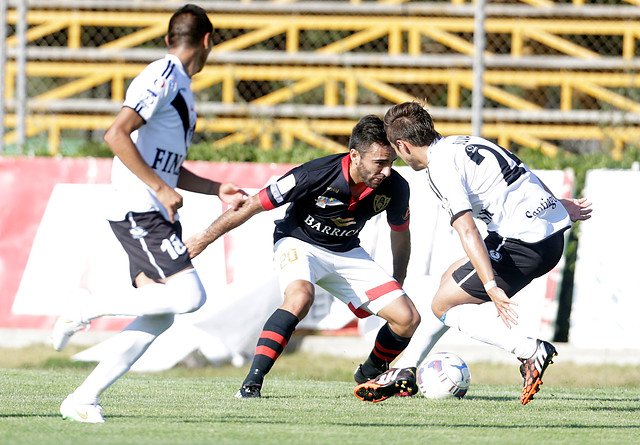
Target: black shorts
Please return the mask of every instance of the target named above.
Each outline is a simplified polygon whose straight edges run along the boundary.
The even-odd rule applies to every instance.
[[[490,232],[484,241],[490,256],[496,283],[510,298],[536,278],[541,276],[553,269],[561,258],[564,247],[564,231],[560,231],[537,243],[530,244],[514,240],[506,240],[494,232]],[[486,301],[490,301],[482,283],[470,261],[469,261],[453,272],[453,278],[466,292],[475,297]]]
[[[129,212],[124,221],[109,221],[111,227],[129,257],[131,278],[134,286],[136,277],[142,272],[151,279],[157,280],[171,276],[191,266],[191,260],[186,247],[181,240],[182,228],[179,222],[172,223],[163,218],[160,212],[151,212],[139,213]]]

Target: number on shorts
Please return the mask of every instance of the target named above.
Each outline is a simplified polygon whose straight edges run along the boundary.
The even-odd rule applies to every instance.
[[[161,251],[168,253],[172,260],[176,260],[183,254],[187,251],[187,248],[176,234],[172,234],[169,239],[164,239],[161,244]]]
[[[290,249],[282,254],[280,258],[280,266],[282,270],[289,262],[297,261],[298,257],[296,249]]]

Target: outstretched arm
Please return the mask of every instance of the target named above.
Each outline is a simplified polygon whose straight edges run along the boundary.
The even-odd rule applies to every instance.
[[[390,239],[391,237],[391,246],[393,262],[393,277],[398,281],[400,285],[403,285],[406,276],[408,263],[410,257],[411,247],[410,230],[409,229],[402,231],[397,231],[391,230]]]
[[[207,246],[226,233],[244,223],[256,214],[265,210],[257,194],[245,200],[247,201],[237,210],[230,209],[225,212],[218,218],[205,230],[197,234],[192,236],[185,242],[191,258],[193,258],[202,252]]]
[[[508,327],[517,324],[517,314],[511,305],[518,305],[509,299],[503,289],[496,285],[490,258],[483,240],[476,226],[470,210],[458,216],[454,221],[452,225],[459,235],[464,249],[485,288],[488,295],[495,305],[497,309],[499,316]]]
[[[178,187],[182,189],[199,193],[211,195],[217,195],[224,202],[229,205],[235,210],[242,206],[248,197],[247,193],[232,183],[222,183],[204,178],[199,176],[182,166],[178,182]]]

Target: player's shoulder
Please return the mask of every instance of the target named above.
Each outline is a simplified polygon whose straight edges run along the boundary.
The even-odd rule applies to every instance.
[[[300,166],[304,169],[309,172],[315,173],[325,171],[343,167],[341,163],[343,158],[348,154],[344,153],[340,153],[321,157],[308,161]]]
[[[149,64],[143,70],[136,78],[134,83],[132,83],[132,87],[147,89],[157,93],[164,90],[168,92],[179,89],[180,77],[182,72],[182,68],[178,64],[180,60],[174,57],[167,56],[167,57],[154,61]]]

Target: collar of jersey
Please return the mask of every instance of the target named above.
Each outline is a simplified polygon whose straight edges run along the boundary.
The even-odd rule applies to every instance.
[[[165,57],[166,59],[170,59],[175,65],[182,75],[186,77],[187,79],[191,80],[187,74],[185,70],[181,60],[176,55],[168,53]]]
[[[350,194],[351,198],[349,203],[348,210],[353,210],[359,201],[363,199],[373,191],[373,188],[367,186],[358,197],[354,197],[354,196]],[[349,176],[350,157],[348,153],[342,160],[342,171],[346,181],[350,190],[350,174]]]

